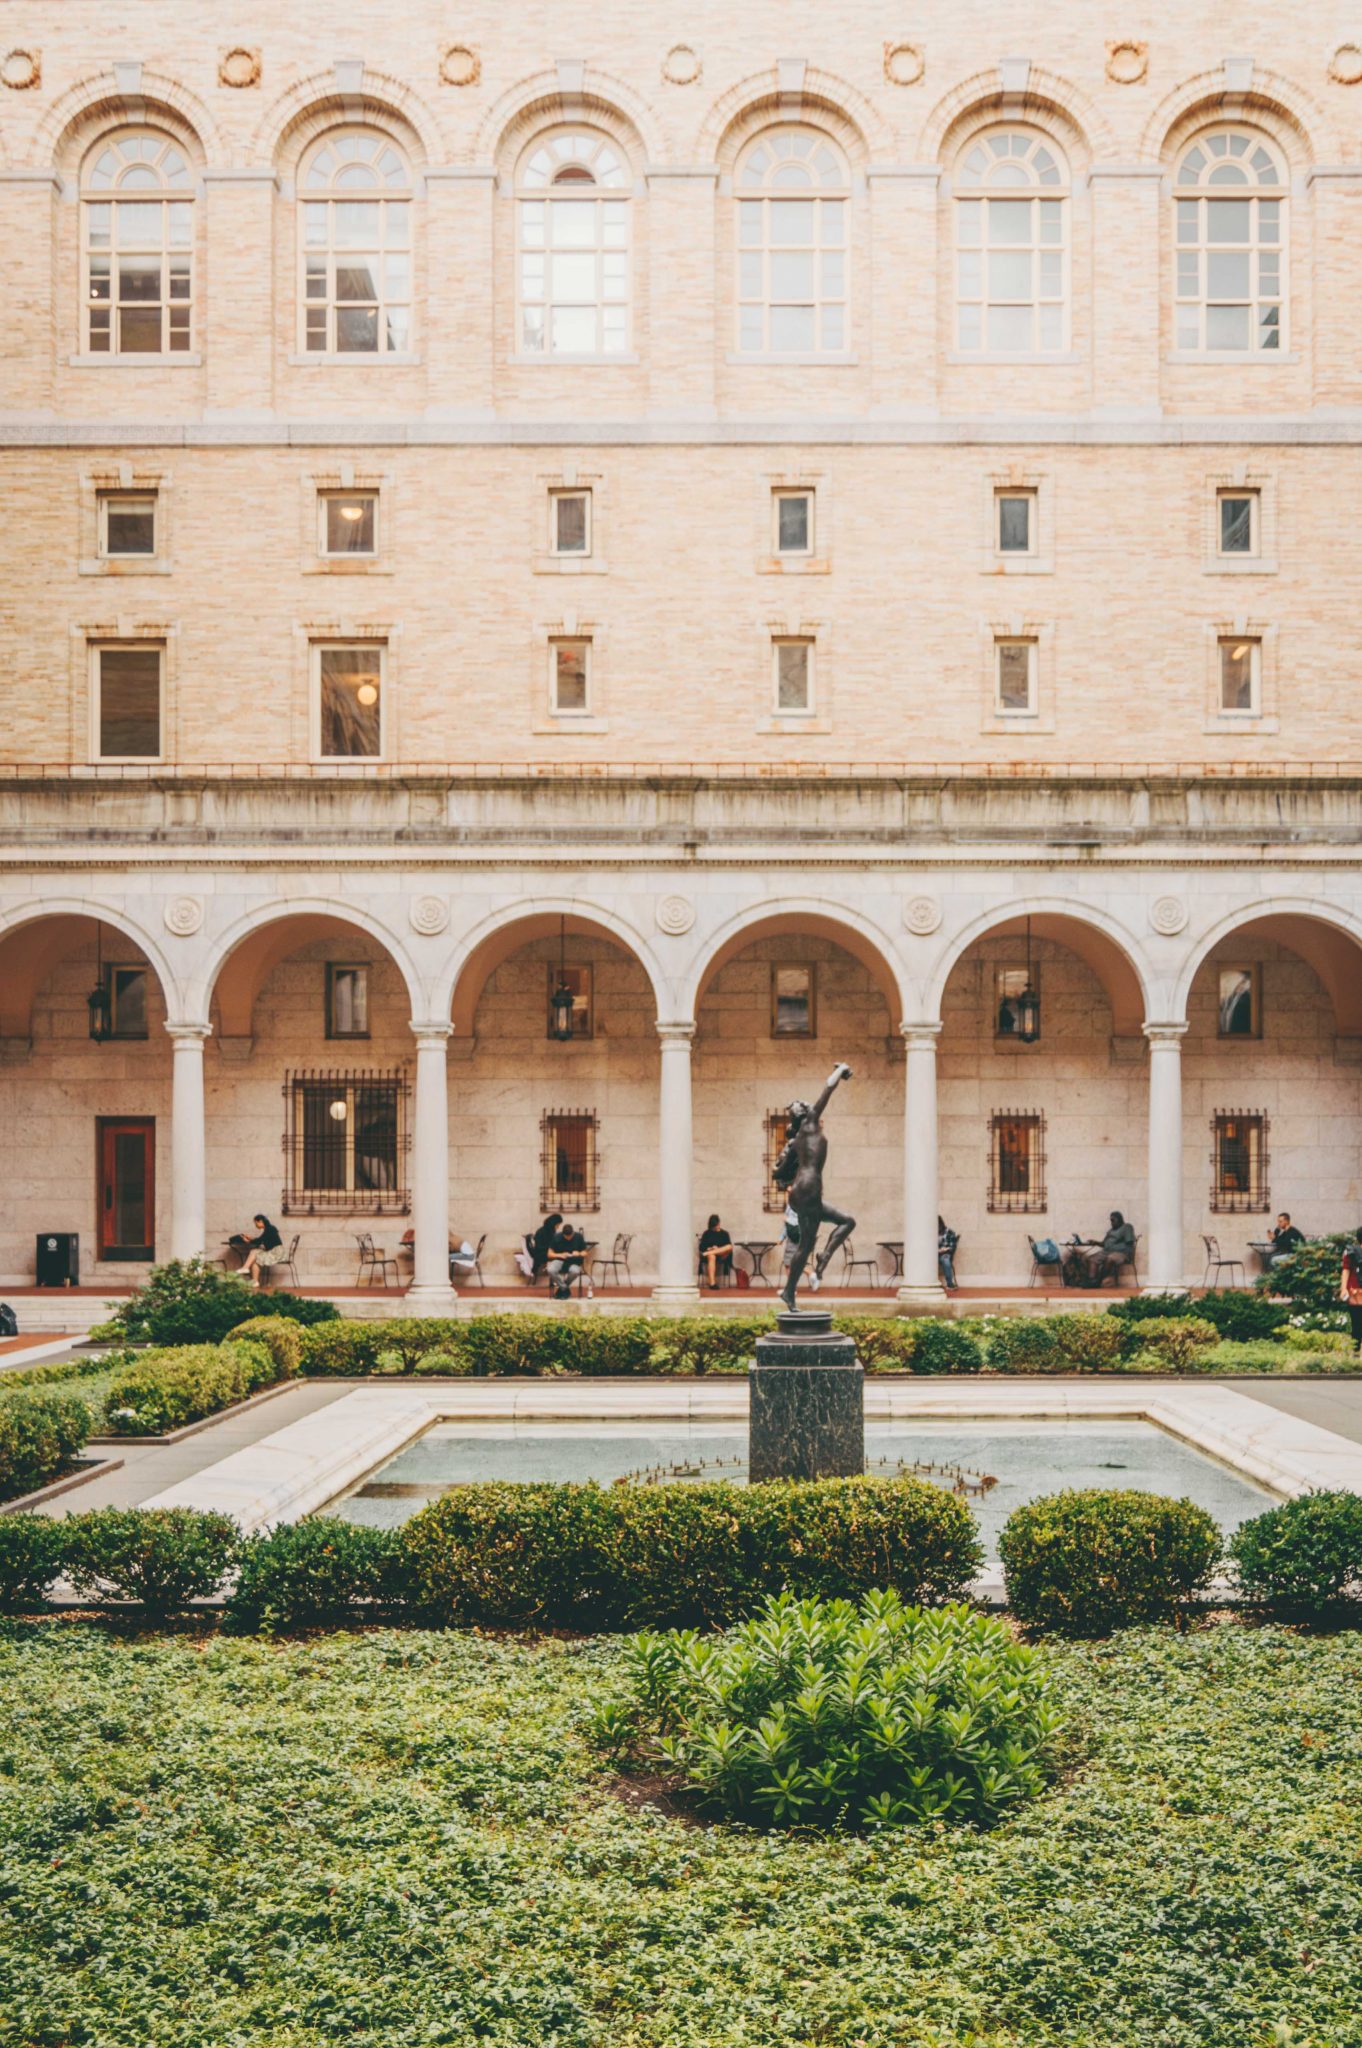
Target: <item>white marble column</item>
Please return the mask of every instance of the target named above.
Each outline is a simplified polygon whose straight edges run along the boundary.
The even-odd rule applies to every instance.
[[[171,1135],[171,1257],[184,1260],[203,1255],[206,1249],[206,1138],[204,1092],[204,1044],[211,1027],[202,1023],[166,1023],[173,1049]]]
[[[1147,1250],[1143,1277],[1145,1293],[1181,1292],[1184,1286],[1183,1195],[1183,1156],[1181,1042],[1188,1026],[1183,1022],[1145,1024],[1144,1030],[1150,1049],[1148,1124],[1148,1195]]]
[[[689,1022],[658,1023],[661,1054],[659,1112],[660,1203],[658,1273],[652,1299],[660,1304],[683,1309],[699,1301],[692,1195],[692,1115],[691,1048],[695,1025]]]
[[[416,1043],[416,1071],[413,1138],[413,1279],[405,1300],[410,1312],[426,1315],[450,1315],[457,1310],[457,1296],[449,1278],[448,1247],[450,1218],[447,1049],[451,1028],[446,1022],[411,1024]]]
[[[939,1210],[937,1105],[937,1041],[942,1027],[939,1022],[903,1024],[906,1053],[904,1126],[904,1272],[897,1298],[903,1313],[940,1313],[949,1300],[939,1279],[937,1226]]]

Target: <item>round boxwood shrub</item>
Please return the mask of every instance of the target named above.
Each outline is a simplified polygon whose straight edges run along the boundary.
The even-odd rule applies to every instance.
[[[922,1318],[911,1325],[910,1369],[918,1375],[974,1374],[983,1370],[983,1351],[975,1338],[956,1323],[945,1319]]]
[[[285,1317],[271,1313],[252,1318],[236,1326],[232,1333],[233,1345],[248,1339],[262,1345],[268,1353],[272,1363],[276,1380],[294,1377],[300,1372],[303,1341],[301,1329],[297,1323]]]
[[[214,1414],[272,1383],[278,1377],[270,1351],[256,1339],[235,1339],[221,1344],[155,1348],[142,1353],[112,1380],[105,1399],[109,1428],[117,1435],[161,1435]]]
[[[161,1618],[198,1598],[208,1598],[219,1591],[236,1558],[240,1537],[236,1524],[225,1515],[188,1509],[104,1509],[68,1517],[64,1527],[64,1568],[74,1587],[103,1601],[138,1603],[154,1618]]]
[[[1017,1643],[1003,1624],[957,1605],[933,1611],[905,1605],[893,1591],[871,1591],[859,1603],[774,1597],[752,1621],[717,1642],[686,1633],[643,1634],[624,1650],[629,1696],[594,1703],[594,1732],[618,1754],[633,1747],[641,1760],[673,1770],[710,1805],[730,1817],[763,1825],[900,1827],[908,1823],[994,1820],[1043,1788],[1046,1752],[1060,1726],[1035,1652]]]
[[[64,1564],[64,1525],[60,1521],[33,1514],[15,1513],[0,1516],[0,1613],[29,1613],[41,1607],[55,1579],[60,1575]]]
[[[1030,1626],[1076,1636],[1101,1636],[1121,1627],[1175,1619],[1190,1600],[1207,1587],[1221,1557],[1222,1537],[1213,1517],[1190,1501],[1128,1490],[1069,1490],[1028,1502],[1013,1512],[1001,1533],[1000,1546],[1009,1603],[1017,1619]]]
[[[315,1627],[342,1627],[401,1606],[405,1591],[402,1549],[396,1531],[354,1525],[333,1517],[320,1517],[280,1526],[268,1535],[247,1538],[240,1548],[238,1578],[226,1610],[227,1627],[234,1632],[277,1634]]]
[[[1210,1322],[1224,1339],[1236,1342],[1269,1339],[1285,1329],[1290,1315],[1289,1305],[1261,1293],[1246,1291],[1231,1291],[1207,1294],[1197,1301],[1191,1311],[1197,1318]]]
[[[72,1464],[89,1437],[95,1422],[92,1412],[84,1401],[70,1395],[17,1393],[0,1399],[0,1499],[15,1498],[43,1486]]]
[[[1335,1620],[1358,1612],[1362,1590],[1362,1496],[1342,1491],[1322,1491],[1299,1496],[1240,1525],[1228,1547],[1243,1598],[1285,1617],[1313,1621]]]

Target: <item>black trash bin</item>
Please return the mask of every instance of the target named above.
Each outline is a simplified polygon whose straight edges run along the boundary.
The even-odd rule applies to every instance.
[[[45,1232],[37,1235],[35,1262],[36,1281],[39,1287],[73,1287],[79,1285],[79,1235],[71,1232]]]

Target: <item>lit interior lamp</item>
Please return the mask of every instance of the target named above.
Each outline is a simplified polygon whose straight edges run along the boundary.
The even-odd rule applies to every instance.
[[[329,1114],[332,1119],[340,1123],[345,1122],[347,1115],[347,1103],[342,1097],[332,1101],[329,1105]]]
[[[377,702],[379,692],[375,683],[366,681],[360,684],[356,692],[357,700],[362,706],[371,707]]]
[[[574,996],[566,983],[565,964],[565,917],[560,922],[560,964],[558,982],[549,999],[552,1016],[551,1034],[554,1039],[561,1042],[571,1041],[573,1034],[573,1018]]]
[[[1249,650],[1249,643],[1242,643],[1233,647],[1231,651],[1232,658],[1237,661],[1242,660],[1248,656]]]
[[[362,505],[343,504],[339,509],[341,518],[350,523],[357,523],[362,519],[364,509]]]

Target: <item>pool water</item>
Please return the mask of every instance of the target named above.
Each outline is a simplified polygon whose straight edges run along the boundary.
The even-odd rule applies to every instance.
[[[1014,1509],[1030,1499],[1068,1487],[1128,1488],[1190,1498],[1209,1511],[1226,1533],[1276,1501],[1273,1495],[1145,1421],[1018,1422],[926,1420],[866,1425],[867,1469],[873,1472],[918,1467],[922,1476],[950,1488],[959,1470],[989,1554],[996,1554],[998,1533]],[[491,1480],[609,1482],[625,1478],[746,1480],[747,1432],[734,1424],[550,1423],[537,1424],[437,1423],[325,1510],[362,1526],[395,1527],[432,1500],[461,1485]],[[978,1487],[984,1476],[997,1482],[985,1491]]]

